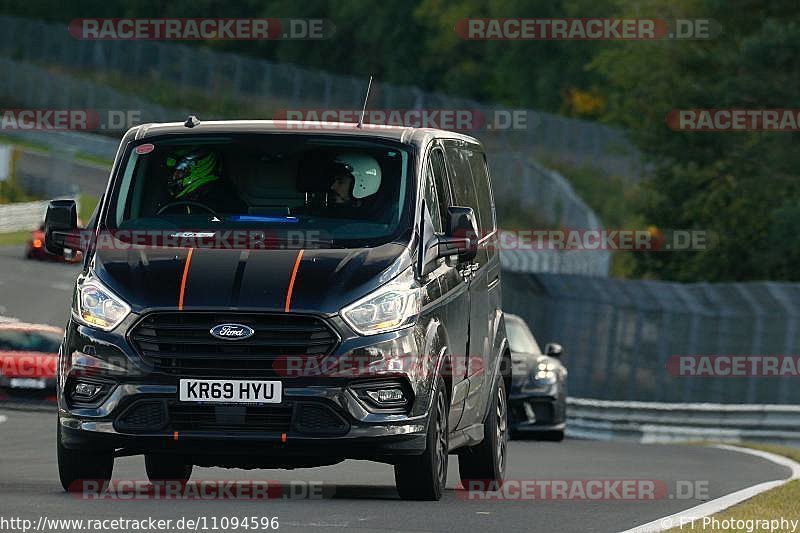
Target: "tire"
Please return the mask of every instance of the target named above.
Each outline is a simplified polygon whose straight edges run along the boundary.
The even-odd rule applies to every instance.
[[[188,464],[179,456],[161,454],[145,454],[145,468],[148,478],[152,483],[156,483],[168,481],[178,481],[184,484],[188,482],[191,477],[193,470],[193,464]]]
[[[419,500],[438,501],[441,497],[446,484],[448,461],[448,410],[448,399],[443,380],[439,379],[435,389],[436,393],[428,426],[426,450],[423,454],[403,459],[395,465],[395,482],[400,497],[405,500]]]
[[[491,406],[484,425],[484,438],[482,442],[474,446],[463,449],[459,455],[459,472],[463,488],[473,486],[470,482],[477,483],[481,486],[486,483],[486,491],[492,487],[501,485],[504,480],[507,460],[507,446],[509,435],[507,408],[507,398],[504,379],[499,375],[492,394]]]
[[[84,489],[78,481],[85,480],[97,481],[105,485],[112,478],[114,459],[111,452],[102,452],[94,451],[88,452],[67,449],[62,444],[60,426],[57,432],[57,456],[60,482],[66,492],[79,492]]]

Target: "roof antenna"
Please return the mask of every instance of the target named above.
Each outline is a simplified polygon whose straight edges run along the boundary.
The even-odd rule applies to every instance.
[[[185,122],[184,121],[184,126],[187,128],[192,128],[200,124],[200,120],[194,115],[189,115]]]
[[[362,110],[359,121],[356,127],[358,128],[362,128],[366,109],[371,88],[372,81],[373,77],[370,75],[368,86],[366,93]]]

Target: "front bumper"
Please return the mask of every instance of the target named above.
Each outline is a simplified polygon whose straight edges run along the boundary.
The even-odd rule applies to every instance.
[[[188,457],[193,464],[250,467],[288,467],[332,464],[344,459],[368,459],[391,463],[398,456],[421,454],[425,450],[431,386],[430,372],[418,368],[377,372],[368,376],[324,377],[288,377],[283,380],[283,400],[281,404],[260,405],[210,404],[178,401],[178,381],[182,376],[168,375],[150,370],[124,336],[98,331],[70,321],[62,353],[71,354],[95,347],[94,354],[109,353],[110,348],[139,371],[126,373],[100,372],[76,379],[71,356],[63,356],[59,366],[59,428],[63,446],[72,449],[114,451],[119,455],[146,453],[173,453]],[[413,401],[403,412],[378,410],[366,404],[353,390],[353,385],[384,380],[402,381]],[[332,356],[345,355],[365,347],[392,350],[399,346],[418,354],[415,332],[411,329],[368,338],[345,339]],[[107,386],[102,396],[95,404],[77,404],[65,393],[74,379],[94,381]],[[137,425],[124,423],[131,411],[147,405],[147,412],[135,413],[128,418],[145,422]],[[261,379],[242,374],[224,379]]]
[[[555,385],[537,393],[528,393],[517,390],[513,391],[509,398],[509,420],[512,431],[523,433],[559,431],[564,431],[566,424],[566,406],[565,395],[560,391],[559,386]]]

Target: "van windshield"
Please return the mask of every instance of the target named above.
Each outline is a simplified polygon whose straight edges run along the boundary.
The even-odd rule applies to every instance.
[[[294,243],[298,246],[339,247],[373,246],[394,240],[410,227],[411,152],[407,146],[387,141],[362,140],[340,136],[285,134],[207,135],[150,139],[131,147],[117,180],[105,224],[120,235],[142,232],[153,234],[160,231],[201,232],[241,236],[262,234],[279,243]]]

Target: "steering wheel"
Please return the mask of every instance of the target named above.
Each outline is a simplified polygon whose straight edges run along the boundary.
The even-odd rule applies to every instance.
[[[190,215],[192,214],[191,209],[193,207],[201,209],[209,213],[214,216],[218,216],[215,211],[206,205],[199,202],[188,200],[178,200],[167,204],[160,208],[156,213],[156,215],[160,215],[173,208],[180,206],[183,206],[187,209],[185,214]]]

